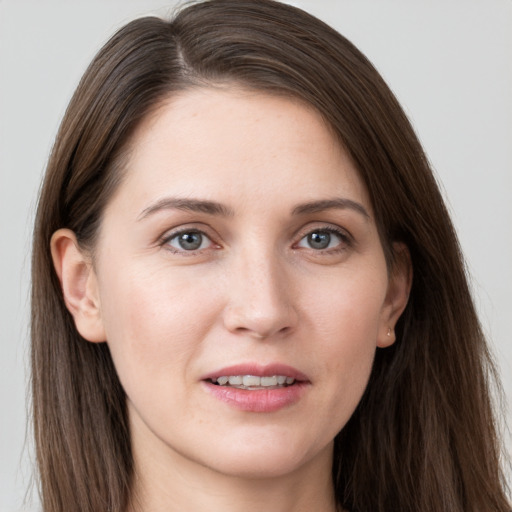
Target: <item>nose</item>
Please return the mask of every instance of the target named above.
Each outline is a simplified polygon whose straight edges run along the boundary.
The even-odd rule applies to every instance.
[[[298,318],[297,309],[295,304],[293,280],[290,274],[279,261],[278,256],[268,254],[252,255],[238,258],[230,270],[227,289],[228,298],[223,319],[226,329],[233,333],[240,334],[257,339],[265,339],[284,336],[295,330]]]

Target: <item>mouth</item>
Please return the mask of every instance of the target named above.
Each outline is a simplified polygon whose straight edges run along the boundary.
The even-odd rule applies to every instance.
[[[296,382],[295,378],[284,375],[261,376],[255,375],[222,375],[224,376],[215,377],[210,379],[213,385],[248,390],[259,390],[263,389],[270,390],[284,388],[292,385]]]
[[[294,368],[287,365],[279,364],[262,365],[256,364],[241,364],[221,369],[206,375],[201,379],[207,391],[215,398],[240,411],[262,413],[273,412],[290,407],[300,401],[310,388],[311,383],[306,375]]]

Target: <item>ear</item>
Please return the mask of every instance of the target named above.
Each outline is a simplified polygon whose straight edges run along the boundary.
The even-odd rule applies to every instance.
[[[68,229],[60,229],[54,233],[51,239],[51,252],[54,266],[61,285],[66,306],[74,319],[75,325],[81,336],[90,342],[103,342],[106,338],[102,320],[97,280],[90,258],[80,249],[74,232]]]
[[[383,348],[391,345],[396,341],[395,328],[396,324],[407,304],[411,288],[413,271],[409,250],[405,244],[397,242],[393,244],[393,250],[395,257],[394,264],[389,276],[387,293],[381,314],[381,321],[377,341],[377,346]]]

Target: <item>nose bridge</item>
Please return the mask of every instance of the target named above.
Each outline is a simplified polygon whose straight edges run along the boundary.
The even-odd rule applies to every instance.
[[[283,333],[292,329],[297,319],[296,310],[292,300],[292,283],[283,258],[273,247],[256,247],[249,245],[238,252],[232,265],[229,279],[230,283],[229,299],[225,316],[226,327],[232,331],[243,332],[259,338],[266,338],[277,333]]]

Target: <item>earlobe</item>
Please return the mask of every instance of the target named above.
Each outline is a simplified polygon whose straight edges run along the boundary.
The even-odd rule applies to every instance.
[[[79,247],[74,232],[68,229],[60,229],[53,234],[51,241],[51,251],[54,267],[60,282],[66,306],[74,319],[75,325],[81,336],[90,342],[102,342],[106,340],[101,314],[101,310],[96,276],[90,260]]]
[[[381,316],[381,324],[379,330],[377,341],[377,346],[383,348],[390,346],[396,341],[395,328],[397,322],[406,307],[409,297],[412,282],[413,270],[409,251],[406,245],[402,243],[393,243],[393,249],[395,256],[395,262],[389,278],[387,293]]]

